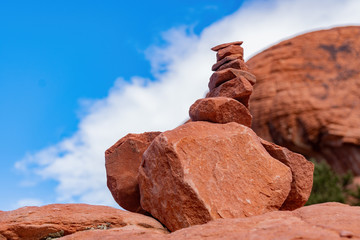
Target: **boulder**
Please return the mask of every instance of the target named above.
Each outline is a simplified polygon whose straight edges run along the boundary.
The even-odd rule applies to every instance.
[[[122,210],[104,206],[98,206],[83,204],[52,204],[47,206],[37,207],[24,207],[13,211],[3,212],[0,213],[0,240],[2,235],[5,239],[20,240],[24,239],[29,240],[50,239],[72,234],[79,231],[83,231],[93,229],[121,228],[125,226],[136,226],[145,230],[152,229],[166,233],[167,231],[159,222],[152,218],[140,214],[127,212]]]
[[[105,152],[105,164],[107,176],[107,185],[117,203],[125,209],[133,212],[146,213],[140,206],[140,199],[138,183],[138,169],[142,159],[142,155],[155,137],[161,133],[159,132],[146,132],[141,134],[129,134],[122,138]]]
[[[241,76],[239,77],[238,77],[228,81],[213,89],[205,96],[208,97],[223,97],[232,98],[242,103],[246,107],[248,107],[249,100],[251,93],[252,95],[253,88],[249,81],[245,78]]]
[[[150,232],[144,229],[142,230],[135,226],[129,226],[121,228],[116,228],[103,231],[99,230],[79,232],[61,239],[67,240],[73,239],[80,240],[108,240],[131,239],[138,240],[142,239],[157,240],[202,239],[212,240],[225,239],[234,239],[243,240],[252,239],[256,240],[289,239],[327,239],[331,240],[352,239],[360,239],[360,230],[359,226],[360,218],[360,207],[351,207],[347,205],[338,203],[324,203],[303,207],[294,211],[279,211],[271,212],[258,216],[253,216],[245,218],[229,219],[220,219],[212,221],[206,224],[194,226],[176,231],[170,234],[164,234],[156,232]]]
[[[189,114],[192,121],[207,121],[215,123],[223,123],[235,122],[246,126],[251,127],[251,123],[252,117],[248,109],[244,105],[237,101],[231,98],[219,97],[215,97],[213,98],[207,98],[199,99],[190,107]]]
[[[293,210],[304,206],[308,199],[311,193],[313,182],[314,164],[301,155],[288,150],[288,149],[269,142],[260,138],[259,138],[261,143],[269,154],[274,158],[278,160],[290,168],[292,173],[292,180],[290,193],[280,209],[283,210]]]
[[[286,147],[293,151],[301,153],[308,158],[313,157],[319,160],[326,160],[339,174],[350,170],[356,175],[360,175],[360,86],[359,82],[360,74],[360,60],[359,56],[360,48],[360,27],[355,25],[350,27],[341,27],[304,34],[277,44],[258,54],[249,60],[247,64],[258,80],[254,88],[254,92],[250,99],[250,110],[253,116],[253,123],[252,127],[259,136],[266,140]]]
[[[232,218],[247,217],[261,214],[279,209],[287,197],[290,191],[292,179],[290,170],[287,166],[270,156],[259,141],[257,136],[250,128],[237,123],[217,124],[199,121],[186,123],[170,131],[165,132],[156,137],[144,154],[142,163],[139,169],[139,183],[142,207],[156,218],[172,231],[198,224],[203,224],[211,220],[221,218]]]

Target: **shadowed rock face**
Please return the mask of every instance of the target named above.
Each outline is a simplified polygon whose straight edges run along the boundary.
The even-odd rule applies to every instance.
[[[147,132],[140,134],[129,134],[119,140],[105,152],[105,164],[107,175],[107,185],[117,203],[122,207],[127,210],[144,214],[147,214],[140,205],[140,196],[137,175],[138,177],[138,169],[140,165],[144,151],[146,150],[152,141],[161,132]]]
[[[356,174],[360,176],[360,58],[360,27],[343,27],[305,34],[282,42],[264,51],[250,59],[247,63],[252,72],[256,77],[257,81],[250,99],[250,111],[253,116],[252,128],[260,137],[288,148],[309,157],[314,157],[327,160],[334,169],[339,172],[344,172],[350,169]]]

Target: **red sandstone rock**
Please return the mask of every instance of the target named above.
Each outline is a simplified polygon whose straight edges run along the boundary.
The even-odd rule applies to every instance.
[[[225,63],[218,68],[217,70],[221,70],[229,68],[232,68],[241,70],[245,71],[249,71],[249,69],[248,67],[243,60],[239,59],[236,59]]]
[[[226,64],[227,64],[232,61],[237,60],[244,61],[243,59],[243,55],[239,54],[234,54],[236,55],[231,55],[224,58],[216,63],[212,66],[212,71],[216,71],[219,70],[220,67]]]
[[[238,45],[230,45],[230,46],[223,48],[219,50],[218,51],[216,55],[217,59],[217,61],[220,61],[226,57],[232,55],[241,55],[241,58],[243,58],[243,55],[244,51],[242,47]]]
[[[243,77],[237,77],[224,83],[210,91],[206,96],[207,97],[223,97],[232,98],[242,103],[246,107],[248,107],[249,100],[251,93],[252,95],[253,87],[247,79]]]
[[[143,156],[143,161],[139,170],[139,182],[142,207],[163,223],[171,231],[197,224],[202,224],[217,218],[232,218],[252,216],[279,209],[289,194],[292,179],[290,169],[286,166],[268,154],[259,141],[257,136],[250,128],[236,123],[220,124],[205,122],[190,122],[174,129],[160,134],[151,144]]]
[[[211,76],[208,85],[209,89],[211,90],[217,87],[223,83],[232,79],[236,78],[236,74],[231,70],[233,69],[224,69],[226,70],[218,71],[214,72]]]
[[[0,213],[0,235],[7,239],[16,240],[20,239],[33,240],[45,239],[48,237],[60,237],[66,235],[72,234],[79,231],[84,231],[92,228],[96,229],[119,228],[126,226],[131,226],[135,225],[144,229],[154,229],[166,232],[162,225],[154,219],[140,214],[132,213],[110,207],[102,206],[95,206],[83,204],[53,204],[41,207],[26,207],[11,211]]]
[[[258,216],[234,219],[221,219],[213,221],[203,225],[198,225],[176,231],[170,234],[164,234],[152,232],[135,228],[125,227],[120,229],[116,228],[104,231],[98,230],[93,231],[79,232],[63,238],[65,240],[71,239],[82,240],[111,240],[132,239],[136,240],[140,239],[159,240],[200,239],[214,240],[223,239],[245,240],[252,239],[256,240],[291,239],[302,239],[337,240],[349,238],[354,239],[360,239],[360,228],[358,223],[360,222],[360,207],[351,207],[347,205],[336,203],[324,203],[300,208],[294,211],[277,211],[268,213]]]
[[[164,232],[160,230],[154,229],[148,229],[143,227],[132,225],[134,226],[128,226],[121,228],[116,228],[105,230],[107,231],[101,230],[95,230],[78,232],[61,238],[61,240],[145,240],[143,239],[150,240],[157,240],[166,239],[168,234],[164,234]]]
[[[225,48],[232,45],[238,45],[238,46],[242,45],[243,41],[236,41],[234,42],[226,43],[218,45],[212,48],[211,49],[211,50],[216,51],[220,50],[221,49]]]
[[[125,209],[134,212],[144,213],[144,211],[140,205],[140,197],[137,176],[138,178],[138,169],[142,159],[142,155],[155,137],[161,133],[159,132],[146,132],[141,134],[129,134],[122,138],[105,152],[107,179],[107,185],[117,203]]]
[[[181,239],[185,238],[190,239],[237,239],[241,240],[254,239],[264,240],[271,239],[321,239],[331,240],[335,239],[340,240],[342,235],[346,233],[354,239],[360,239],[360,228],[358,224],[360,219],[360,207],[351,207],[343,204],[333,203],[321,204],[305,207],[291,212],[287,211],[280,211],[267,213],[263,215],[245,218],[231,219],[223,219],[210,222],[204,225],[195,226],[177,231],[169,235],[168,238],[173,239]]]
[[[360,48],[360,26],[343,27],[309,33],[282,42],[266,50],[250,59],[247,63],[258,80],[250,99],[251,111],[254,119],[252,128],[261,137],[267,140],[286,147],[293,151],[299,152],[307,157],[314,157],[320,160],[326,160],[336,171],[341,173],[351,169],[356,175],[360,175],[360,86],[359,82],[360,70],[360,60],[359,56]]]
[[[269,154],[274,158],[278,160],[290,168],[292,172],[292,181],[290,193],[280,209],[283,210],[293,210],[304,206],[308,199],[312,190],[313,180],[314,164],[304,158],[302,155],[292,152],[285,148],[269,142],[259,138],[261,143]]]
[[[223,123],[235,122],[246,126],[251,128],[251,123],[252,117],[248,109],[244,105],[237,101],[231,98],[219,97],[215,97],[213,98],[209,98],[199,99],[190,107],[189,114],[192,121],[206,121],[216,123]]]
[[[233,79],[239,77],[243,77],[247,80],[253,85],[257,82],[255,76],[248,72],[240,70],[229,68],[230,69],[226,69],[219,71],[214,72],[210,78],[208,85],[210,91],[219,86],[225,82]]]

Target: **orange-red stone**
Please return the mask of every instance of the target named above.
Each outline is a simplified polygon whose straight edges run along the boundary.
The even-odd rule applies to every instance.
[[[122,210],[104,206],[98,206],[83,204],[53,204],[40,207],[26,207],[11,211],[0,213],[0,240],[2,235],[5,239],[18,240],[33,240],[46,239],[50,237],[56,238],[72,234],[76,232],[97,229],[120,228],[126,226],[135,226],[142,227],[143,230],[152,229],[159,231],[167,232],[159,222],[152,218],[140,214],[127,212]]]
[[[189,122],[174,129],[163,133],[158,136],[144,153],[142,165],[139,169],[139,183],[141,195],[141,206],[150,213],[172,231],[193,225],[202,224],[214,219],[246,217],[261,214],[279,209],[289,194],[292,180],[290,169],[279,161],[271,157],[260,143],[257,136],[250,128],[236,123],[220,124],[205,122]]]
[[[328,161],[337,172],[353,171],[356,175],[360,175],[360,86],[359,82],[360,76],[360,26],[343,27],[304,34],[277,44],[250,59],[247,63],[257,78],[257,83],[254,87],[254,92],[250,98],[251,112],[254,118],[252,127],[259,136],[269,141],[274,142],[306,156]]]
[[[225,82],[217,87],[211,90],[206,96],[207,97],[223,97],[232,98],[240,102],[246,107],[248,107],[249,100],[251,93],[252,95],[253,87],[247,79],[241,76]]]
[[[246,126],[251,127],[252,116],[247,108],[241,103],[231,98],[219,97],[214,97],[212,98],[207,98],[199,99],[190,107],[189,114],[192,121],[206,121],[216,123],[223,123],[235,122]]]
[[[122,138],[105,152],[105,164],[107,175],[107,185],[117,203],[125,209],[134,212],[145,213],[145,212],[140,205],[140,196],[138,184],[138,169],[142,160],[143,153],[147,148],[155,137],[161,133],[159,132],[147,132],[140,134],[129,134]]]

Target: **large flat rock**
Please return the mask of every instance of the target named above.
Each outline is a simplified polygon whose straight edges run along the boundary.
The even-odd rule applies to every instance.
[[[15,240],[34,240],[45,239],[49,237],[59,237],[69,235],[81,231],[87,231],[93,229],[98,229],[121,228],[127,226],[133,226],[149,231],[161,231],[165,233],[168,231],[157,221],[150,217],[135,213],[128,212],[115,208],[104,206],[99,206],[83,204],[52,204],[40,207],[25,207],[12,211],[4,212],[0,212],[0,238]]]

